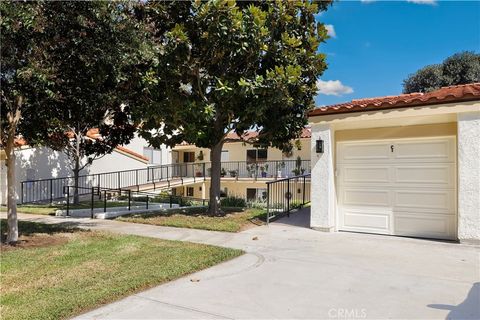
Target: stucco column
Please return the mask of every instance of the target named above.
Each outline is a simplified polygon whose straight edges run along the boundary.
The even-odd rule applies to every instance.
[[[334,152],[335,148],[334,139],[334,132],[330,125],[326,124],[312,124],[311,152],[311,167],[312,171],[311,192],[311,211],[310,226],[314,229],[322,231],[331,232],[335,230],[335,219],[336,201],[334,181]],[[324,153],[316,153],[316,140],[324,140]]]
[[[458,114],[458,124],[457,128],[458,132],[458,237],[461,241],[468,242],[480,242],[480,112],[471,112],[469,113],[462,113]]]
[[[206,199],[206,185],[204,181],[201,186],[202,192],[202,199]]]

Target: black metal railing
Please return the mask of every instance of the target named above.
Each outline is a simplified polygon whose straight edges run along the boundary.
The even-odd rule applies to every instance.
[[[273,161],[260,161],[256,162],[240,161],[234,161],[222,162],[221,167],[222,167],[221,172],[223,177],[238,178],[253,178],[257,179],[262,178],[273,178],[277,179],[282,178],[301,175],[310,173],[310,160],[283,160]],[[209,162],[206,171],[209,172],[210,164]]]
[[[82,175],[78,178],[78,191],[79,195],[89,194],[89,188],[126,189],[147,190],[161,188],[169,188],[175,186],[183,185],[187,178],[189,183],[204,180],[211,175],[211,162],[201,162],[199,163],[184,163],[156,166],[146,168]],[[310,160],[279,160],[277,161],[260,161],[256,162],[238,161],[222,162],[221,175],[225,178],[252,178],[256,179],[269,178],[278,179],[310,173]],[[25,181],[21,181],[20,199],[21,203],[50,202],[63,198],[65,186],[74,186],[74,176],[66,177]]]
[[[155,183],[163,181],[167,183],[166,187],[183,184],[185,178],[191,178],[195,182],[199,179],[205,179],[204,168],[205,164],[199,166],[194,163],[183,163],[177,164],[155,166],[146,168],[126,170],[84,175],[80,175],[78,181],[78,193],[81,195],[89,193],[88,189],[92,187],[112,189],[131,188],[136,188],[139,192],[140,186],[144,186],[149,189],[157,189],[158,185]],[[50,202],[63,198],[63,191],[66,186],[74,186],[74,176],[67,177],[44,179],[25,181],[21,181],[20,199],[21,203]],[[198,173],[198,168],[200,168],[200,176]]]
[[[126,211],[131,211],[133,206],[136,210],[141,207],[147,210],[156,204],[167,204],[170,209],[176,203],[180,207],[196,205],[205,206],[208,204],[208,199],[202,199],[166,194],[158,194],[149,192],[130,190],[132,189],[115,189],[94,187],[88,188],[78,187],[83,191],[80,201],[81,206],[77,205],[73,203],[73,192],[76,187],[72,186],[65,186],[64,189],[66,217],[70,215],[71,210],[80,209],[90,209],[90,218],[94,218],[95,209],[101,209],[101,212],[107,212],[107,208],[112,208],[111,204],[114,203],[116,207],[128,208]]]
[[[301,208],[310,202],[311,173],[267,182],[267,223],[283,215],[289,215],[292,210]]]

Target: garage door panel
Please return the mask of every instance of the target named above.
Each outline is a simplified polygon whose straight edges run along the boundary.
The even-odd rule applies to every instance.
[[[363,142],[340,142],[337,146],[337,172],[339,207],[339,230],[446,239],[454,239],[456,235],[456,150],[455,137],[439,137],[437,138],[403,139]]]
[[[391,219],[392,215],[390,211],[386,210],[382,211],[351,209],[345,208],[343,212],[343,219],[341,223],[342,227],[341,230],[354,231],[358,231],[375,233],[390,234],[391,226]]]
[[[393,182],[400,184],[427,185],[432,187],[453,188],[455,184],[455,168],[454,164],[445,164],[443,165],[402,165],[394,167]]]
[[[380,143],[344,143],[338,148],[337,157],[339,163],[346,162],[363,162],[382,161],[386,161],[391,157],[390,152],[390,143],[386,142],[382,142]]]
[[[405,160],[412,161],[424,161],[445,162],[452,162],[454,159],[455,151],[452,145],[450,138],[441,138],[443,139],[427,140],[420,139],[415,141],[409,140],[393,142],[395,152],[393,153],[395,159],[405,161]]]
[[[342,179],[344,183],[367,183],[374,184],[383,183],[387,184],[391,181],[391,177],[390,168],[387,166],[344,166],[339,168],[340,174]]]
[[[453,190],[443,190],[433,191],[422,189],[411,189],[407,190],[394,190],[394,204],[395,209],[408,211],[414,209],[421,211],[425,211],[443,213],[449,213],[454,212],[454,199]]]
[[[392,193],[387,190],[375,189],[363,189],[349,188],[345,188],[343,194],[343,204],[346,206],[378,206],[391,207],[392,202],[390,194]]]
[[[412,212],[408,214],[395,213],[394,217],[394,234],[405,236],[446,239],[452,239],[455,235],[455,215],[436,215],[426,214],[419,212]]]

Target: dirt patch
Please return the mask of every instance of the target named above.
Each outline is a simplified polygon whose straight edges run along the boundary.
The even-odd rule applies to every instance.
[[[265,222],[259,219],[255,218],[254,219],[248,220],[247,221],[245,224],[243,224],[238,232],[246,231],[247,230],[256,227],[260,226],[265,225]]]
[[[53,235],[45,234],[41,234],[21,235],[18,242],[14,245],[10,245],[2,242],[0,248],[1,252],[23,249],[42,247],[46,247],[50,246],[59,245],[68,242],[70,237],[69,234],[58,234]]]

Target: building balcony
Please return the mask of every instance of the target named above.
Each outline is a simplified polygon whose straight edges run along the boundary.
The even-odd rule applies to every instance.
[[[272,160],[268,161],[260,161],[256,162],[246,161],[229,161],[221,163],[221,178],[228,180],[249,180],[253,179],[258,180],[262,179],[269,180],[296,176],[310,173],[310,160]],[[150,168],[153,180],[161,180],[167,177],[178,177],[187,178],[191,177],[198,178],[209,178],[211,175],[211,162],[194,162],[190,163],[180,163],[167,166],[155,167]]]

